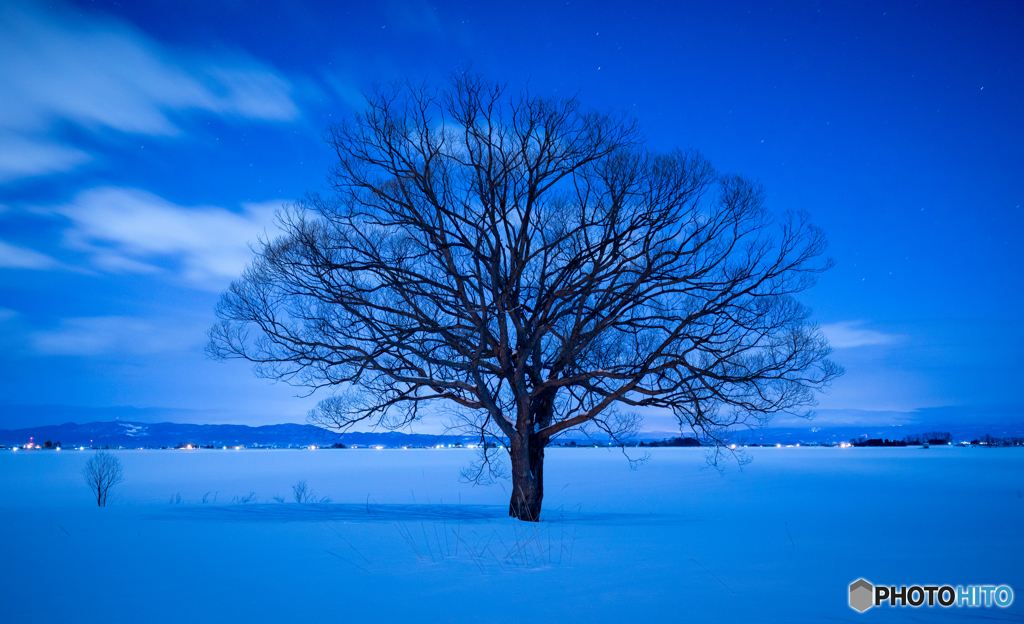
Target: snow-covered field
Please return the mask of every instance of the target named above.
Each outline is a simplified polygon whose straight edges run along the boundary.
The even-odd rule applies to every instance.
[[[546,464],[545,522],[530,526],[504,517],[508,498],[502,486],[476,487],[459,483],[459,472],[473,456],[471,450],[224,451],[116,451],[127,477],[110,508],[96,508],[78,472],[91,452],[0,452],[0,622],[366,621],[389,622],[664,622],[1021,621],[1024,617],[1024,449],[933,448],[882,449],[790,448],[750,449],[754,460],[741,471],[729,464],[725,475],[706,469],[700,449],[652,449],[650,462],[633,472],[619,452],[595,449],[551,449]],[[861,615],[847,606],[848,585],[861,576],[877,584],[1008,584],[1018,593],[1010,608],[874,608]],[[291,501],[291,486],[301,480],[334,503],[299,505]],[[258,503],[231,502],[254,491]]]

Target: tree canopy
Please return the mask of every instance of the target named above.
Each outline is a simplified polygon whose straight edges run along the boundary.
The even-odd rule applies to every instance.
[[[760,185],[740,176],[719,174],[697,151],[655,152],[647,147],[634,120],[586,109],[575,98],[548,98],[507,89],[473,74],[459,73],[441,88],[404,81],[369,93],[365,110],[325,132],[337,159],[329,173],[330,193],[314,194],[279,213],[280,236],[262,242],[251,265],[221,298],[208,349],[214,357],[250,359],[260,375],[331,392],[310,415],[311,422],[342,431],[360,422],[398,429],[433,411],[423,405],[447,406],[451,426],[498,442],[511,459],[513,487],[510,515],[536,521],[542,505],[544,447],[567,431],[592,426],[619,440],[636,431],[643,409],[661,408],[714,444],[728,427],[763,424],[772,413],[807,409],[816,393],[843,371],[829,359],[828,342],[794,295],[812,285],[817,274],[828,268],[825,236],[801,213],[771,214]]]

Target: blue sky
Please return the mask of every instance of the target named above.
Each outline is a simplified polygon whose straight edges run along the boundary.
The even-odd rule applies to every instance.
[[[260,424],[301,420],[317,398],[255,378],[245,364],[209,362],[202,349],[218,295],[252,256],[247,245],[272,232],[275,208],[323,186],[330,155],[319,136],[324,127],[352,112],[370,84],[400,77],[438,81],[468,62],[488,77],[549,95],[577,94],[589,106],[634,114],[654,148],[694,147],[721,169],[760,179],[774,210],[807,209],[828,234],[836,266],[806,296],[848,372],[820,402],[823,421],[887,421],[902,415],[1024,419],[1018,355],[1024,350],[1021,240],[1024,228],[1024,5],[1019,3],[847,2],[737,3],[427,3],[175,2],[2,3],[0,16],[0,428],[55,421],[120,418]]]

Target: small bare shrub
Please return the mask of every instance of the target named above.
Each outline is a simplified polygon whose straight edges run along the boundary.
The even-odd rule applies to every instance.
[[[240,496],[235,496],[233,501],[242,504],[247,504],[252,502],[256,500],[257,496],[255,492],[251,491],[248,495]]]
[[[313,493],[309,488],[305,480],[303,480],[292,486],[294,497],[296,503],[304,503],[309,501]]]
[[[123,482],[123,469],[119,460],[108,453],[100,451],[91,457],[83,468],[82,473],[87,485],[96,497],[98,507],[105,507],[108,503],[110,491],[113,487]]]
[[[313,491],[308,486],[305,480],[303,480],[292,486],[294,498],[296,503],[329,503],[333,500],[325,496],[317,499]]]

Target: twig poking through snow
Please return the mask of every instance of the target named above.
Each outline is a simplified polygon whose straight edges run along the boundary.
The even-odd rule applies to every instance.
[[[369,565],[372,565],[371,562],[346,539],[345,539],[343,535],[333,527],[325,522],[323,524],[333,532],[351,549]]]
[[[328,550],[324,550],[329,554],[338,558],[363,571],[363,572],[370,573],[366,569],[332,552]]]
[[[696,560],[692,558],[689,560],[693,561],[707,572],[714,578],[719,581],[722,585],[732,593],[735,594],[735,592],[718,577],[708,569],[702,564]]]

